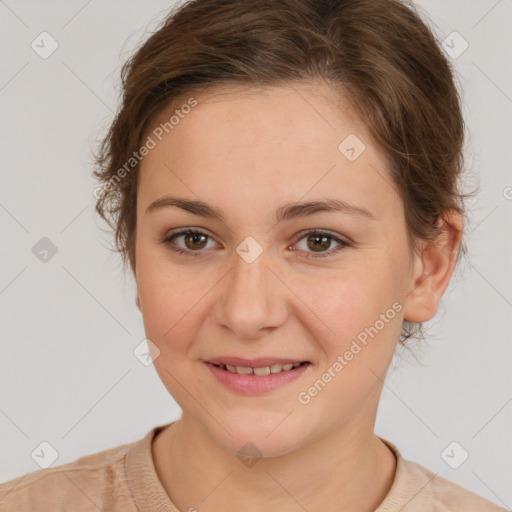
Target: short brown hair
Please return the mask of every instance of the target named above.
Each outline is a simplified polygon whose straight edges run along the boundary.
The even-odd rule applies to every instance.
[[[126,163],[141,146],[143,135],[158,114],[184,97],[221,84],[276,86],[307,80],[323,80],[349,101],[391,164],[391,177],[404,203],[410,249],[416,248],[419,241],[434,242],[438,233],[435,222],[449,208],[464,214],[463,201],[466,196],[458,191],[458,180],[463,168],[464,125],[458,92],[454,82],[454,72],[433,34],[410,2],[394,0],[193,0],[172,8],[160,27],[140,47],[124,65],[121,73],[123,97],[121,106],[95,157],[96,169],[93,174],[99,179],[101,192],[97,196],[96,210],[115,232],[115,250],[121,253],[125,268],[128,261],[135,274],[136,196],[139,164],[126,173]],[[401,343],[414,334],[421,334],[421,324],[404,323]],[[466,249],[464,242],[458,256]]]

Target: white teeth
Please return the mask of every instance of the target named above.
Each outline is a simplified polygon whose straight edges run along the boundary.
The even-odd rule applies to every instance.
[[[270,366],[270,372],[273,373],[278,373],[282,371],[283,367],[282,365],[277,364]]]
[[[247,375],[266,376],[266,375],[278,373],[282,371],[288,371],[301,365],[303,363],[297,362],[295,363],[289,363],[284,365],[276,364],[270,366],[254,368],[250,367],[243,367],[230,365],[218,364],[217,366],[226,370],[232,373],[237,373],[243,375]]]
[[[237,373],[244,375],[248,375],[253,373],[253,369],[250,367],[240,367],[238,366],[236,367]]]
[[[270,367],[266,366],[268,367],[254,368],[253,370],[254,374],[258,376],[262,376],[269,375],[270,373]]]

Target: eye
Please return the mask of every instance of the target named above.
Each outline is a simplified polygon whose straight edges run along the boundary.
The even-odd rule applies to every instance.
[[[332,255],[351,245],[350,243],[342,240],[329,232],[321,230],[310,230],[299,233],[298,243],[305,239],[305,245],[299,250],[305,251],[305,258],[318,258]],[[204,252],[203,249],[208,249],[208,239],[213,240],[208,234],[200,230],[186,229],[171,234],[164,239],[162,243],[166,244],[171,251],[181,254],[195,257],[202,256]],[[176,245],[175,240],[182,239],[183,246]],[[333,241],[338,244],[334,249],[328,250],[331,246]]]
[[[201,256],[201,249],[205,248],[207,244],[207,239],[212,238],[207,234],[198,230],[186,229],[167,236],[163,241],[171,250],[177,253],[195,256]],[[182,238],[184,245],[184,247],[175,246],[174,240]]]
[[[300,249],[306,251],[305,258],[318,258],[330,256],[346,247],[351,245],[350,244],[333,235],[329,232],[320,230],[311,230],[309,231],[299,233],[299,242],[305,239],[305,245]],[[339,245],[332,250],[328,251],[332,244],[333,240]],[[307,252],[310,248],[313,252]]]

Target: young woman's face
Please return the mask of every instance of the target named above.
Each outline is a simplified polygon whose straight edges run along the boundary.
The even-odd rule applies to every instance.
[[[138,304],[143,314],[146,335],[159,351],[154,350],[156,368],[165,386],[186,414],[207,430],[221,445],[235,452],[249,442],[267,456],[283,454],[340,429],[356,434],[372,432],[379,396],[400,333],[409,292],[413,286],[413,261],[408,249],[402,201],[392,186],[383,155],[376,149],[361,123],[324,84],[304,84],[268,89],[217,89],[207,96],[195,97],[198,105],[164,112],[146,134],[154,140],[141,165],[137,204],[136,269]],[[238,357],[250,361],[237,366],[263,368],[258,374],[281,369],[271,362],[308,362],[294,369],[268,375],[239,375],[212,365]],[[152,203],[167,196],[189,202],[205,203],[194,208],[196,214],[178,206],[149,207]],[[290,206],[326,201],[327,208]],[[158,127],[176,114],[166,130]],[[347,208],[329,209],[336,203],[346,203]]]

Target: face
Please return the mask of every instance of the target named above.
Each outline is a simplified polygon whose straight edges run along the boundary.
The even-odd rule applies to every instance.
[[[153,130],[170,119],[178,105],[160,115],[147,133],[156,143],[141,163],[137,196],[136,283],[146,334],[159,351],[154,363],[159,376],[186,416],[192,418],[222,446],[234,452],[250,441],[266,456],[286,453],[340,430],[372,429],[381,387],[399,337],[416,266],[409,252],[402,201],[393,188],[386,161],[349,107],[324,84],[304,83],[282,88],[217,88],[196,98],[197,106],[181,109],[178,122],[166,130]],[[269,366],[273,360],[307,363],[291,370],[266,376],[233,374],[209,363],[231,358],[270,360],[257,362],[259,367]],[[152,203],[166,196],[206,203],[210,208],[182,208],[175,204],[149,208]],[[316,207],[287,209],[288,203],[343,201],[349,208],[333,210]],[[211,210],[220,216],[205,214]]]

